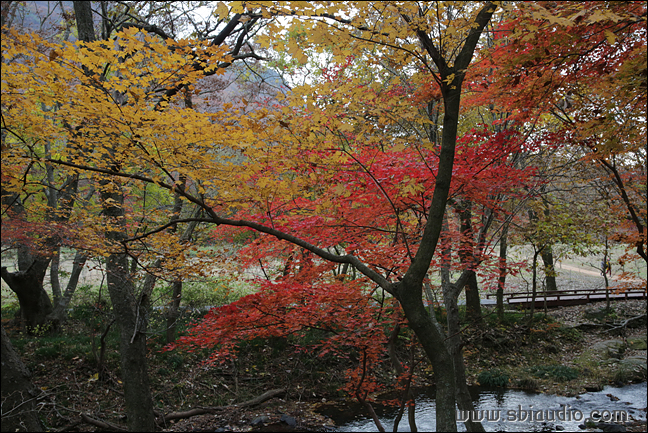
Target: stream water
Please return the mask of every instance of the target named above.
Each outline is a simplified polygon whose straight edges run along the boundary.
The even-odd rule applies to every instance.
[[[483,419],[482,423],[486,431],[509,432],[529,432],[562,430],[569,431],[581,431],[579,426],[591,417],[596,422],[620,423],[633,420],[646,420],[647,387],[645,382],[617,388],[608,386],[603,391],[586,393],[575,397],[565,397],[514,390],[501,389],[497,390],[474,387],[470,389],[475,405],[475,416]],[[367,413],[359,404],[350,404],[343,407],[329,406],[322,407],[319,412],[332,418],[338,427],[336,431],[352,431],[363,432],[376,431],[376,426]],[[418,431],[435,431],[435,413],[434,388],[419,388],[416,400],[416,420]],[[397,413],[397,408],[374,405],[376,412],[387,431],[393,431],[393,421]],[[405,413],[397,431],[410,431]],[[466,431],[463,422],[458,422],[458,431]],[[459,419],[469,415],[457,413]]]

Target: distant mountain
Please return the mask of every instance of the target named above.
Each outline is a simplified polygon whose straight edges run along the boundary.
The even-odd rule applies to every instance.
[[[73,1],[24,1],[24,2],[3,2],[3,15],[5,14],[6,24],[11,28],[27,32],[37,32],[47,38],[52,38],[58,35],[61,37],[68,37],[68,40],[75,41],[73,25],[74,25]],[[9,7],[5,5],[9,3]]]

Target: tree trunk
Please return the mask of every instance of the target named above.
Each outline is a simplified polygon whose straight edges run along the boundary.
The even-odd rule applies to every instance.
[[[469,277],[465,287],[466,299],[466,317],[470,322],[478,323],[482,321],[481,302],[477,278],[476,273],[472,272],[470,277]]]
[[[169,309],[167,313],[166,338],[166,343],[169,344],[175,342],[177,330],[177,321],[179,317],[179,308],[181,301],[183,280],[175,280],[172,285],[172,299],[169,305]]]
[[[499,246],[499,275],[496,295],[497,305],[497,314],[499,319],[502,320],[504,314],[503,295],[507,273],[507,249],[508,227],[508,222],[505,223],[502,229],[502,233]]]
[[[546,285],[546,292],[553,292],[557,291],[556,278],[553,255],[552,246],[548,245],[542,250],[541,255],[544,264],[544,268]]]
[[[535,310],[535,304],[537,293],[537,264],[538,260],[537,259],[539,255],[543,249],[543,247],[539,248],[541,249],[535,251],[532,262],[532,292],[530,309],[530,313],[529,324],[532,324]]]
[[[166,336],[166,343],[169,344],[175,341],[177,336],[177,321],[179,317],[179,309],[182,297],[183,280],[177,279],[172,284],[172,298],[167,313]],[[181,214],[183,205],[183,201],[179,193],[175,191],[174,196],[174,206],[171,221],[178,220]],[[188,226],[180,238],[180,242],[186,242],[190,240],[194,230],[199,223],[193,220]],[[185,104],[186,108],[193,108],[191,93],[185,89]],[[186,186],[186,177],[180,176],[178,187],[182,192]],[[177,223],[170,227],[169,231],[173,233],[177,232]],[[200,215],[200,208],[195,208],[196,215]]]
[[[448,275],[442,278],[442,287],[447,316],[448,336],[446,340],[454,364],[456,397],[458,409],[464,413],[473,413],[474,407],[466,382],[465,367],[463,357],[463,342],[461,338],[460,331],[459,313],[457,300],[464,284],[463,281],[470,280],[468,273],[475,274],[471,271],[464,271],[456,284],[451,284],[449,280],[449,272],[443,272]],[[480,422],[475,422],[470,417],[465,422],[467,431],[472,432],[484,432],[485,430]]]
[[[389,356],[396,375],[402,379],[397,386],[404,387],[404,393],[401,399],[401,406],[397,415],[394,421],[393,431],[396,432],[401,421],[406,405],[408,410],[408,422],[410,426],[410,432],[418,432],[415,420],[415,397],[411,388],[411,370],[408,378],[402,378],[405,371],[403,366],[396,353],[396,347],[400,330],[400,324],[397,323],[390,336],[388,344]],[[413,353],[408,368],[411,369],[415,367]]]
[[[2,432],[11,432],[22,431],[29,432],[44,431],[36,409],[36,398],[39,393],[38,389],[31,383],[30,374],[18,355],[13,348],[3,326],[1,329],[1,361],[2,365],[1,374],[2,418]]]
[[[50,299],[43,286],[43,282],[46,270],[49,263],[49,258],[40,258],[34,260],[31,266],[24,270],[20,270],[16,272],[9,272],[6,267],[1,267],[1,274],[2,278],[13,292],[17,295],[19,301],[21,322],[25,330],[30,334],[45,332],[50,332],[55,330],[53,326],[49,326],[47,317],[53,310]]]
[[[55,250],[51,260],[50,267],[50,283],[52,291],[52,298],[54,305],[57,305],[60,301],[62,297],[62,292],[61,292],[59,276],[60,264],[60,245]]]
[[[475,262],[474,255],[474,236],[472,224],[472,203],[467,200],[463,200],[455,206],[459,212],[461,237],[459,252],[460,260],[464,266],[469,266]],[[482,318],[481,307],[481,302],[476,274],[471,272],[465,287],[466,301],[466,318],[470,321],[475,323],[480,322]]]
[[[609,253],[608,248],[609,250],[608,239],[606,235],[605,243],[605,247],[602,265],[601,267],[601,271],[604,278],[606,299],[606,314],[610,314],[611,309],[610,302],[610,297],[609,282],[607,274],[609,267],[610,269],[609,260]]]
[[[128,265],[128,256],[122,249],[121,242],[127,238],[124,217],[124,195],[121,183],[116,178],[104,177],[100,182],[100,196],[102,204],[102,214],[107,220],[106,240],[112,244],[113,250],[106,260],[107,283],[115,317],[120,329],[120,351],[121,369],[128,427],[130,431],[155,431],[156,427],[153,412],[153,405],[148,376],[146,354],[146,334],[148,317],[149,297],[145,294],[137,296]],[[74,1],[74,7],[79,35],[79,39],[85,42],[91,42],[96,40],[90,2]],[[119,164],[113,164],[112,170],[119,172]],[[108,155],[109,159],[115,155]]]
[[[18,297],[22,325],[29,334],[33,334],[35,330],[43,331],[51,331],[47,325],[46,316],[52,312],[52,304],[48,295],[44,289],[44,279],[51,260],[50,255],[34,255],[26,245],[16,245],[18,266],[18,272],[9,272],[5,266],[1,267],[1,277]],[[2,204],[12,218],[23,219],[27,218],[23,203],[18,195],[2,190]]]
[[[108,289],[113,307],[113,311],[120,328],[120,349],[121,367],[127,419],[129,431],[155,431],[155,425],[152,400],[148,376],[146,354],[146,335],[149,301],[148,296],[137,297],[132,279],[128,269],[128,256],[122,252],[114,252],[108,256],[106,264]],[[112,220],[107,226],[114,228],[106,232],[107,239],[112,241],[116,248],[121,248],[120,241],[126,238],[123,228],[123,193],[117,181],[112,182],[103,180],[101,196],[104,215]]]
[[[67,310],[72,297],[75,292],[78,285],[79,278],[87,260],[87,256],[84,251],[78,250],[73,260],[73,267],[67,284],[65,290],[62,295],[59,296],[58,300],[55,304],[53,311],[47,316],[47,320],[53,324],[58,329],[62,323],[67,319]],[[53,265],[49,272],[56,272]]]
[[[429,315],[423,304],[423,283],[427,275],[440,236],[452,179],[459,118],[462,83],[482,32],[497,8],[494,4],[488,3],[480,10],[475,19],[475,24],[471,29],[460,51],[455,58],[452,67],[448,64],[432,41],[429,35],[422,31],[416,31],[422,47],[428,52],[438,69],[442,80],[441,89],[444,106],[443,126],[438,169],[435,182],[435,187],[419,249],[403,278],[392,290],[402,307],[410,326],[417,336],[434,369],[436,384],[436,431],[456,432],[455,376],[454,362],[446,344],[443,331],[434,318]],[[406,21],[411,22],[407,17],[403,16]]]
[[[139,431],[148,432],[155,431],[155,426],[152,400],[148,376],[146,355],[147,299],[136,301],[133,284],[127,271],[128,267],[126,254],[118,253],[110,255],[107,261],[107,280],[114,313],[120,328],[120,345],[121,371],[124,388],[124,393],[127,419],[129,431]]]
[[[455,377],[453,360],[446,346],[442,330],[435,327],[422,301],[420,289],[417,297],[414,290],[404,290],[398,299],[405,313],[410,327],[416,334],[427,356],[430,360],[433,368],[436,388],[436,431],[456,431]]]
[[[91,7],[91,2],[81,1],[74,1],[73,4],[79,40],[86,42],[91,42],[96,40],[94,29],[94,24]]]
[[[112,251],[106,260],[107,285],[113,308],[113,312],[120,329],[120,350],[121,372],[124,388],[125,407],[129,431],[137,431],[152,432],[156,428],[153,410],[153,405],[148,376],[146,353],[146,332],[148,324],[149,295],[146,290],[153,286],[151,277],[146,279],[142,292],[138,297],[128,264],[128,256],[123,250],[122,241],[127,238],[125,226],[124,195],[122,186],[117,177],[104,177],[100,182],[100,196],[102,204],[103,214],[106,219],[106,228],[105,237],[111,244]],[[118,165],[111,168],[118,172]]]

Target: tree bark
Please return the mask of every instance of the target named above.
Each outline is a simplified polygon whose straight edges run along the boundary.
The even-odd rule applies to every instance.
[[[94,25],[91,7],[92,3],[88,1],[74,1],[73,3],[79,40],[86,42],[91,42],[96,40],[94,29]]]
[[[411,389],[411,370],[410,373],[409,378],[403,379],[399,382],[399,386],[404,387],[403,397],[401,399],[401,406],[397,415],[394,421],[393,431],[396,432],[406,406],[408,410],[408,420],[411,432],[417,432],[418,430],[415,420],[415,397]],[[405,369],[402,364],[396,353],[396,348],[399,334],[401,329],[400,324],[397,323],[392,331],[389,339],[388,346],[390,360],[397,376],[401,377],[405,373]],[[414,368],[413,357],[411,358],[409,368]]]
[[[455,206],[459,212],[461,237],[459,252],[460,259],[463,265],[469,267],[475,262],[474,253],[474,236],[472,224],[472,202],[464,200]],[[466,301],[466,318],[472,322],[480,322],[482,318],[480,298],[477,277],[473,271],[469,276],[465,287]]]
[[[29,432],[44,431],[36,409],[36,399],[39,393],[37,388],[32,384],[29,372],[14,349],[3,327],[1,327],[1,361],[2,365],[1,374],[2,416],[2,432],[11,432],[20,431]]]
[[[544,265],[546,292],[553,292],[557,291],[556,278],[553,253],[551,245],[548,245],[542,250],[541,255]]]
[[[148,309],[148,296],[137,297],[132,279],[128,269],[128,256],[122,252],[114,252],[108,256],[106,264],[107,282],[114,313],[120,328],[120,349],[121,367],[128,427],[130,431],[155,431],[154,413],[147,368],[146,351],[146,336]],[[104,215],[111,220],[110,226],[117,228],[107,231],[106,236],[116,248],[121,248],[119,241],[127,239],[123,229],[123,193],[119,184],[103,180],[101,195]]]
[[[605,243],[605,247],[602,265],[601,267],[601,271],[604,278],[606,298],[606,313],[609,314],[611,310],[610,307],[610,297],[609,282],[607,274],[608,267],[609,261],[609,248],[608,239],[606,235]]]
[[[448,335],[445,340],[452,358],[455,372],[455,390],[458,409],[466,413],[472,413],[474,406],[469,392],[466,383],[465,367],[463,357],[463,343],[461,339],[458,304],[458,298],[465,283],[471,279],[469,273],[475,274],[474,272],[464,271],[458,281],[453,285],[450,280],[450,260],[451,250],[448,243],[442,241],[441,278],[442,291],[446,310],[446,315]],[[467,431],[472,431],[483,432],[484,429],[480,422],[474,422],[469,418],[465,423]],[[447,218],[444,222],[444,233],[448,230]]]
[[[45,272],[49,263],[49,258],[38,258],[33,261],[31,266],[24,270],[20,270],[16,272],[9,272],[5,266],[1,267],[1,274],[2,278],[13,292],[17,295],[19,301],[21,322],[25,330],[30,334],[46,332],[51,332],[54,328],[48,325],[47,317],[53,310],[50,299],[43,287],[43,281],[45,276]]]
[[[73,260],[73,265],[68,282],[64,291],[55,304],[53,311],[47,316],[47,320],[53,324],[58,329],[62,323],[67,319],[67,310],[72,297],[75,292],[78,285],[79,278],[87,260],[88,256],[84,251],[78,249]],[[51,274],[56,271],[53,265],[50,270]]]
[[[504,313],[503,296],[507,273],[507,257],[508,235],[508,227],[509,223],[505,222],[503,226],[499,246],[499,271],[498,284],[496,293],[497,311],[498,318],[502,321]]]
[[[530,310],[529,324],[532,324],[535,310],[535,304],[537,293],[537,267],[538,257],[541,253],[545,246],[542,247],[534,252],[532,263],[532,292]]]
[[[105,177],[99,181],[103,216],[107,219],[106,238],[112,250],[106,261],[107,283],[115,317],[120,329],[120,350],[121,372],[124,388],[125,406],[129,431],[155,431],[156,427],[147,368],[146,351],[146,333],[148,321],[149,296],[144,292],[140,297],[136,293],[135,286],[129,271],[128,256],[124,251],[121,242],[127,238],[125,226],[124,195],[122,186],[117,177]],[[75,1],[74,6],[80,41],[91,42],[96,40],[90,2]],[[110,170],[116,173],[120,171],[120,165],[116,162]],[[108,158],[115,158],[110,153]]]
[[[437,431],[456,431],[455,408],[455,378],[453,361],[445,343],[442,331],[435,326],[423,304],[420,289],[418,294],[404,286],[398,298],[408,320],[409,326],[416,334],[425,352],[433,367],[435,380],[437,409],[436,414]]]
[[[51,260],[50,267],[50,283],[52,290],[52,297],[54,305],[57,305],[60,301],[62,297],[62,292],[61,292],[59,276],[60,264],[60,246],[55,249],[55,250]]]
[[[182,280],[177,280],[172,283],[172,299],[169,304],[169,308],[167,312],[166,339],[166,343],[169,344],[175,342],[177,330],[177,321],[179,317],[179,309],[181,301],[183,284]]]
[[[474,407],[466,382],[465,366],[463,356],[463,342],[461,338],[457,299],[461,291],[462,277],[459,280],[456,284],[449,284],[443,287],[444,301],[446,306],[448,333],[447,342],[452,357],[455,370],[455,378],[456,396],[458,409],[466,413],[473,413]],[[465,423],[467,431],[485,432],[481,423],[468,419]],[[470,276],[466,275],[463,280],[470,280]],[[464,271],[464,273],[475,273],[471,271]]]

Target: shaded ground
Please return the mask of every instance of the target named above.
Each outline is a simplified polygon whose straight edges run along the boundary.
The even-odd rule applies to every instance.
[[[354,361],[294,352],[294,342],[286,339],[252,342],[242,346],[239,360],[210,368],[201,363],[208,353],[160,352],[161,338],[153,335],[150,342],[149,362],[154,400],[160,415],[204,407],[216,408],[212,413],[161,423],[163,431],[191,431],[224,429],[234,431],[264,430],[268,431],[321,430],[331,426],[331,421],[313,411],[313,404],[325,401],[341,401],[345,396],[338,390],[344,382],[344,372]],[[478,383],[480,373],[498,370],[508,375],[508,386],[571,396],[606,384],[625,383],[634,379],[617,374],[612,365],[599,365],[597,360],[580,358],[586,350],[598,342],[613,338],[626,339],[646,332],[646,328],[629,329],[621,336],[607,335],[605,324],[646,313],[646,301],[620,301],[613,303],[613,314],[595,319],[586,316],[587,311],[597,312],[604,304],[567,307],[549,311],[550,318],[541,318],[529,328],[522,313],[509,313],[505,322],[497,322],[494,315],[487,316],[483,325],[467,325],[465,332],[467,343],[465,349],[469,381]],[[100,308],[75,309],[62,337],[23,338],[5,317],[3,323],[22,358],[33,373],[33,381],[43,392],[39,402],[41,416],[50,430],[66,431],[97,431],[97,427],[81,421],[81,414],[124,427],[122,386],[119,375],[116,331],[112,328],[106,339],[105,380],[99,381],[95,354],[100,350],[99,338],[110,321],[110,314]],[[558,364],[578,370],[578,377],[568,380],[558,380],[550,375],[543,377],[532,376],[533,368],[547,368]],[[258,405],[241,408],[232,404],[249,400],[270,390],[284,387],[285,393]],[[419,368],[418,385],[434,384],[433,371],[423,362]],[[392,382],[393,373],[386,362],[382,376],[387,384]],[[624,357],[645,355],[646,350],[626,350]],[[575,327],[585,322],[601,325],[581,329]],[[320,337],[315,333],[308,336],[313,341]]]
[[[623,385],[634,378],[620,374],[614,359],[601,358],[602,351],[589,354],[592,348],[602,341],[617,340],[626,341],[634,337],[646,336],[646,324],[633,328],[628,327],[611,332],[614,323],[622,323],[625,319],[646,314],[646,300],[612,301],[610,314],[606,315],[603,310],[605,303],[598,303],[549,309],[546,317],[541,310],[537,313],[540,320],[529,326],[525,325],[525,320],[519,320],[512,323],[500,325],[493,323],[489,326],[467,328],[465,358],[471,384],[479,384],[478,374],[487,371],[498,370],[509,376],[509,386],[568,396],[579,394],[588,390],[599,389],[608,384]],[[557,380],[551,373],[537,378],[533,373],[539,369],[551,370],[552,366],[568,367],[578,371],[578,377],[572,380]],[[633,357],[646,357],[646,350],[634,350],[628,347],[620,355],[621,359]],[[645,368],[642,377],[636,377],[641,381],[645,380]]]

